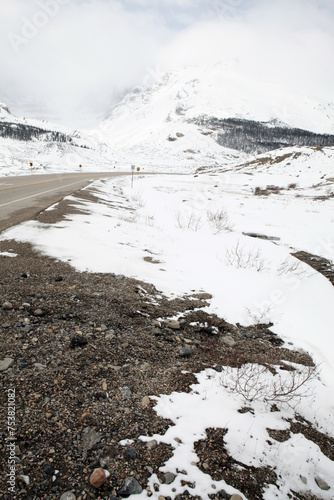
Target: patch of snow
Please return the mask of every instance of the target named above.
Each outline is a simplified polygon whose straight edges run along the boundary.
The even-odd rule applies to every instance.
[[[7,257],[17,257],[17,254],[9,252],[1,252],[0,250],[0,256]]]
[[[329,395],[319,379],[308,381],[308,389],[314,394],[309,399],[299,399],[294,409],[286,405],[282,406],[279,411],[271,412],[264,401],[245,401],[241,394],[235,392],[231,393],[223,384],[223,374],[211,369],[207,369],[197,375],[198,383],[193,385],[190,393],[174,393],[156,397],[157,404],[154,408],[160,417],[171,419],[174,425],[169,427],[164,435],[142,436],[141,441],[157,440],[157,442],[172,445],[174,455],[160,468],[161,472],[172,472],[177,476],[171,485],[161,484],[158,494],[153,492],[152,499],[161,496],[175,498],[176,494],[181,494],[189,487],[182,485],[182,480],[195,484],[190,494],[199,496],[204,500],[208,500],[210,495],[223,489],[229,494],[238,493],[245,500],[244,495],[227,484],[224,480],[214,481],[210,476],[210,469],[205,473],[198,466],[199,459],[195,450],[195,443],[206,438],[206,429],[215,428],[227,430],[224,440],[228,454],[241,464],[258,468],[269,466],[274,470],[277,476],[277,485],[265,488],[262,499],[270,500],[287,498],[291,492],[310,493],[324,500],[332,500],[334,485],[334,464],[321,452],[320,448],[301,434],[293,434],[283,443],[270,438],[267,429],[276,430],[285,430],[290,428],[288,420],[294,421],[296,413],[311,421],[315,421],[317,416],[321,415],[326,428],[333,436],[333,414],[319,407],[323,398]],[[314,480],[319,474],[330,487],[329,491],[320,491]],[[152,475],[149,479],[150,490],[154,492],[154,484],[159,482],[156,475]],[[235,380],[238,374],[235,367],[231,372],[231,378]],[[245,405],[252,410],[247,412],[239,412]],[[265,376],[269,379],[275,379],[268,370]],[[301,477],[306,478],[307,484],[302,483]],[[137,498],[146,498],[145,492]]]

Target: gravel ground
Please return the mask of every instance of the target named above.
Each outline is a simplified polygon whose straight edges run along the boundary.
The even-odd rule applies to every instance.
[[[313,361],[307,356],[282,347],[283,342],[263,324],[247,328],[234,326],[215,316],[202,311],[210,297],[206,293],[170,300],[161,295],[152,285],[112,274],[78,273],[68,264],[37,254],[29,245],[6,241],[0,243],[0,251],[14,251],[18,257],[0,257],[0,326],[1,360],[8,358],[9,367],[0,371],[1,394],[0,461],[1,478],[0,497],[4,499],[60,499],[65,492],[72,492],[74,496],[62,497],[76,500],[113,498],[120,494],[126,478],[134,477],[144,489],[152,472],[156,472],[163,483],[166,479],[158,470],[171,455],[170,447],[162,445],[148,447],[137,438],[142,435],[164,432],[172,422],[157,417],[153,402],[148,396],[188,390],[196,380],[193,374],[209,367],[226,365],[237,366],[246,361],[265,363],[274,359],[284,365],[284,359],[310,365]],[[225,478],[252,500],[260,499],[262,488],[275,480],[275,473],[267,469],[244,468],[242,474],[238,470],[238,465],[228,454],[224,446],[224,430],[208,429],[208,439],[196,444],[201,467],[215,478]],[[9,492],[7,481],[9,448],[7,423],[8,389],[15,390],[15,429],[17,489],[15,495]],[[324,453],[333,461],[334,441],[313,429],[307,421],[291,424],[291,432],[301,432],[321,446]],[[110,476],[107,482],[98,489],[90,485],[89,479],[94,469],[100,467],[108,469]],[[121,446],[119,442],[125,439],[134,440],[130,446]],[[192,322],[206,322],[207,327],[193,326]],[[29,476],[30,484],[26,484],[18,476]],[[213,498],[230,498],[221,491]],[[162,321],[177,316],[178,322]],[[193,498],[190,493],[176,498]],[[271,434],[272,439],[287,439]]]

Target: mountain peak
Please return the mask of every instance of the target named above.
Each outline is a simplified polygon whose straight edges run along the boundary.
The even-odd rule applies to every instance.
[[[7,114],[11,115],[11,113],[8,107],[7,106],[7,105],[0,101],[0,113],[1,115],[6,113]]]
[[[146,158],[149,150],[150,156],[172,162],[176,159],[186,165],[214,165],[218,163],[234,162],[238,154],[253,155],[280,148],[296,146],[334,146],[334,105],[315,97],[270,83],[264,83],[260,78],[243,75],[239,67],[219,64],[202,66],[190,66],[163,73],[159,71],[153,72],[154,78],[141,87],[137,87],[125,95],[122,99],[112,110],[102,127],[105,134],[105,141],[121,152]]]

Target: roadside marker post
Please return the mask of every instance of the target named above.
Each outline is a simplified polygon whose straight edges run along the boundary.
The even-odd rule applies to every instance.
[[[133,182],[135,167],[135,165],[131,165],[132,174],[131,181],[131,188],[133,188]]]

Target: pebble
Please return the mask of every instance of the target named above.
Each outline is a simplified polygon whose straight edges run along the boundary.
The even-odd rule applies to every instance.
[[[147,372],[148,371],[151,369],[151,365],[150,364],[146,362],[147,363],[143,363],[140,367],[141,371]]]
[[[149,407],[150,405],[150,398],[147,396],[143,397],[143,398],[141,403],[143,407]]]
[[[325,481],[318,477],[316,477],[315,480],[316,483],[320,489],[324,491],[328,491],[330,488],[330,487]]]
[[[126,450],[126,456],[127,458],[136,459],[137,457],[137,452],[133,447],[132,449],[131,447]]]
[[[46,366],[40,363],[34,363],[33,365],[37,370],[42,371],[47,368],[46,367]]]
[[[76,496],[70,491],[69,491],[67,492],[66,492],[61,495],[60,500],[76,500]]]
[[[126,478],[122,487],[118,492],[118,496],[119,495],[123,497],[127,497],[133,494],[140,494],[143,490],[139,483],[138,482],[134,477],[130,477]]]
[[[151,440],[146,443],[146,445],[149,450],[153,450],[157,448],[158,444],[156,440]]]
[[[243,500],[241,496],[237,494],[233,494],[230,498],[230,500]]]
[[[71,338],[70,345],[71,348],[82,347],[86,346],[88,343],[88,341],[86,337],[78,335]]]
[[[176,475],[170,472],[168,472],[164,474],[164,483],[168,485],[173,483],[176,477]]]
[[[95,429],[88,427],[87,427],[83,429],[81,437],[81,441],[82,447],[84,450],[88,450],[92,449],[95,445],[101,441],[101,434],[95,431]]]
[[[236,342],[232,337],[226,336],[224,337],[222,337],[221,340],[224,344],[230,347],[233,347],[236,343]]]
[[[193,353],[192,349],[188,347],[184,347],[179,350],[179,356],[184,358],[189,357],[193,354]]]
[[[165,320],[163,324],[164,324],[164,326],[173,330],[179,330],[181,327],[180,322],[176,320]]]
[[[130,399],[132,394],[130,389],[129,388],[125,386],[125,387],[120,388],[120,391],[123,397],[123,398],[128,399]]]
[[[34,310],[33,315],[36,316],[43,316],[45,313],[42,309],[38,308],[39,309]]]
[[[90,477],[90,481],[91,485],[97,488],[101,487],[107,480],[107,477],[105,472],[104,469],[100,468],[96,468],[98,469],[94,469],[94,470]]]
[[[30,480],[29,476],[25,475],[19,475],[18,477],[18,481],[19,480],[26,485],[29,485],[30,484]]]
[[[55,474],[55,470],[54,468],[50,466],[46,466],[45,468],[44,466],[43,472],[48,475],[53,476]]]
[[[14,359],[9,357],[2,360],[0,360],[0,371],[4,371],[8,369],[14,363]]]
[[[9,310],[13,309],[13,304],[10,302],[7,301],[2,304],[2,308],[5,310]]]

